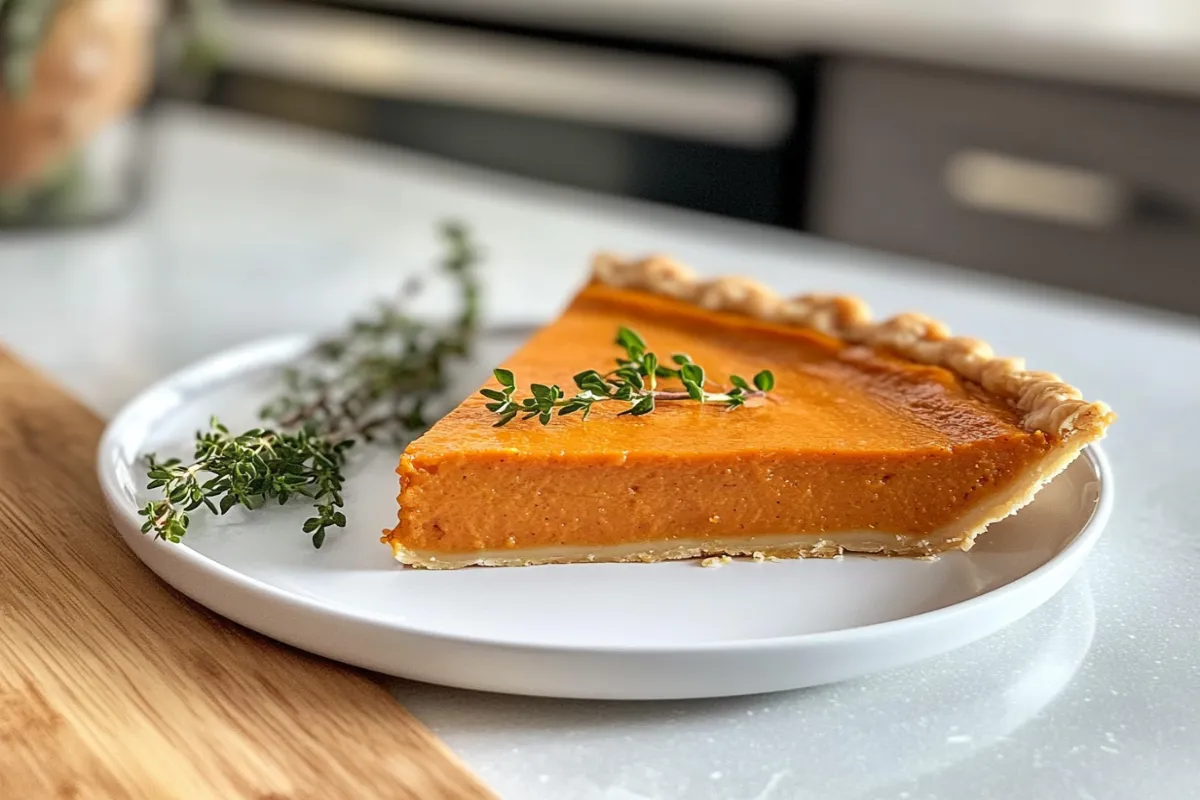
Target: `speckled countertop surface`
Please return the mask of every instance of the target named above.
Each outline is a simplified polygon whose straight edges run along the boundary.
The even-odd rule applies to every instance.
[[[900,799],[1189,797],[1200,791],[1200,514],[1195,502],[1200,446],[1200,395],[1200,323],[810,240],[793,234],[541,187],[411,156],[242,120],[175,109],[166,114],[158,133],[161,168],[152,204],[124,227],[57,237],[23,236],[0,239],[0,340],[60,380],[100,413],[109,415],[142,386],[204,354],[265,334],[333,325],[434,257],[433,222],[449,213],[470,221],[489,249],[489,316],[496,321],[537,321],[551,316],[579,280],[593,249],[670,251],[705,271],[745,271],[787,290],[834,289],[862,295],[882,314],[917,307],[1040,368],[1052,367],[1122,414],[1106,446],[1119,486],[1111,527],[1079,576],[1056,598],[1021,623],[965,649],[902,670],[814,690],[732,700],[658,703],[583,703],[495,696],[394,681],[394,692],[505,797],[556,800],[571,798],[895,798]]]

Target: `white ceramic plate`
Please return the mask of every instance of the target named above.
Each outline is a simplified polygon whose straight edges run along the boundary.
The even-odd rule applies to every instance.
[[[255,412],[274,391],[278,367],[300,354],[307,341],[288,338],[255,344],[206,360],[159,383],[133,400],[113,421],[100,444],[98,473],[118,527],[136,554],[166,582],[217,613],[300,648],[384,673],[466,688],[548,696],[621,699],[710,697],[782,690],[842,680],[932,656],[988,635],[1022,617],[1056,593],[1081,564],[1108,518],[1112,494],[1111,475],[1100,452],[1093,447],[1018,515],[994,526],[970,553],[954,553],[933,562],[866,558],[755,563],[742,560],[714,570],[693,563],[568,565],[434,572],[405,569],[394,563],[378,534],[395,523],[396,452],[364,451],[346,488],[349,528],[332,533],[320,552],[299,529],[308,511],[303,505],[195,519],[183,545],[171,545],[142,535],[135,509],[148,499],[140,456],[148,451],[189,456],[191,436],[215,412],[231,425],[252,425]],[[486,336],[476,367],[465,368],[454,396],[466,396],[521,341],[521,331]]]

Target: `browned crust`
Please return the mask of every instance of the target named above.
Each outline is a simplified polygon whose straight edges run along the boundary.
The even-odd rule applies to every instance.
[[[1088,440],[1097,440],[1117,417],[1105,403],[1084,401],[1081,392],[1052,373],[1026,370],[1024,358],[996,357],[990,345],[978,339],[951,336],[948,325],[918,313],[903,313],[882,321],[873,321],[868,305],[854,296],[808,294],[786,299],[758,282],[742,277],[722,277],[703,281],[691,269],[666,256],[654,255],[635,261],[602,252],[593,259],[593,280],[604,285],[667,296],[711,310],[738,313],[769,321],[810,328],[851,343],[881,347],[917,363],[940,366],[1007,401],[1022,414],[1022,427],[1065,439],[1084,434]]]

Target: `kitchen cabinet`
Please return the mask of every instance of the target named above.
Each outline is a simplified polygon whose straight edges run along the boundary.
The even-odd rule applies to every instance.
[[[800,225],[834,239],[1188,312],[1200,313],[1200,103],[877,60],[850,57],[830,59],[822,72],[808,219]]]

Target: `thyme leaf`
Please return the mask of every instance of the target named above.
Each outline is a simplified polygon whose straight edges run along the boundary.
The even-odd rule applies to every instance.
[[[614,343],[624,351],[616,360],[616,368],[606,374],[592,368],[576,374],[573,379],[578,392],[568,397],[560,385],[530,384],[530,396],[518,398],[516,377],[507,369],[495,369],[494,376],[500,388],[483,388],[480,393],[490,401],[485,408],[499,417],[493,427],[503,427],[520,415],[525,419],[537,418],[542,425],[549,424],[554,415],[563,416],[578,412],[584,420],[597,403],[620,402],[629,406],[617,416],[641,416],[654,412],[660,402],[692,402],[717,404],[731,410],[744,406],[748,400],[766,397],[775,387],[775,376],[768,370],[760,370],[750,382],[737,375],[729,376],[730,388],[715,392],[706,390],[706,370],[685,353],[675,353],[670,357],[675,368],[665,366],[637,332],[627,327],[619,327]],[[659,379],[676,380],[683,386],[682,390],[659,389]]]
[[[320,342],[300,363],[284,371],[285,391],[261,410],[265,426],[234,434],[214,416],[207,431],[196,432],[193,458],[186,464],[177,459],[160,460],[153,454],[146,456],[148,487],[160,496],[139,509],[143,532],[176,543],[186,534],[192,513],[202,509],[222,515],[239,506],[252,512],[272,501],[282,506],[294,498],[306,498],[315,510],[302,529],[320,549],[329,529],[345,527],[343,492],[348,451],[356,442],[387,441],[403,445],[433,424],[425,409],[445,390],[451,363],[468,356],[477,333],[480,292],[475,270],[481,259],[479,250],[463,225],[449,222],[441,230],[446,249],[439,268],[456,286],[460,301],[458,313],[449,326],[434,326],[410,316],[403,307],[422,290],[421,282],[408,282],[398,300],[378,306],[374,314],[355,319],[343,333]]]

